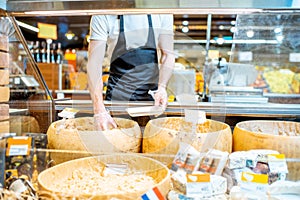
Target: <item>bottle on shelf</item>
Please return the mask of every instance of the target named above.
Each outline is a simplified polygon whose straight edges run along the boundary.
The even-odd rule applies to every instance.
[[[47,56],[46,47],[46,43],[44,40],[41,44],[42,47],[41,52],[41,59],[42,63],[46,63],[47,61]]]
[[[40,42],[38,41],[37,40],[34,48],[35,61],[38,63],[42,62],[41,61],[40,52]]]
[[[56,63],[56,62],[57,54],[56,56],[57,53],[56,48],[56,44],[54,43],[52,43],[50,50],[50,62],[52,63]]]
[[[57,64],[61,64],[63,59],[63,52],[61,48],[61,43],[58,43],[57,46],[56,54],[57,58],[56,56],[56,62]]]

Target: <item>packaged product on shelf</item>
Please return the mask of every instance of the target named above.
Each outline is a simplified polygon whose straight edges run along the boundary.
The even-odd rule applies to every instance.
[[[208,198],[215,199],[226,196],[227,188],[227,181],[225,177],[215,175],[211,175],[206,173],[196,172],[197,173],[188,174],[183,170],[180,169],[175,173],[171,177],[173,185],[173,190],[170,191],[169,195],[170,199],[175,199],[175,197],[181,199],[198,198],[203,199]],[[207,179],[202,177],[210,177]]]
[[[268,176],[268,183],[270,184],[276,181],[281,180],[285,180],[287,173],[288,173],[286,160],[283,158],[283,155],[276,151],[270,150],[252,150],[248,151],[241,151],[232,153],[229,155],[229,159],[228,168],[232,170],[234,174],[233,180],[239,184],[242,182],[242,175],[244,172],[249,173],[260,174],[264,174]]]

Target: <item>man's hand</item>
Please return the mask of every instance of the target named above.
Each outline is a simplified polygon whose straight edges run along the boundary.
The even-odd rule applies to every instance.
[[[160,106],[165,110],[167,106],[168,102],[168,98],[166,90],[164,87],[159,87],[157,91],[155,92],[154,97],[155,102],[155,106]]]
[[[94,115],[94,125],[96,130],[101,131],[107,130],[111,128],[117,128],[117,124],[116,123],[113,119],[109,113],[110,112],[103,112]]]

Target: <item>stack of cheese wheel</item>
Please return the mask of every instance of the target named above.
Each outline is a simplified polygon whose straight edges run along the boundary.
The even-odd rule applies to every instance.
[[[5,35],[0,34],[0,137],[2,133],[8,133],[10,132],[9,127],[9,120],[8,122],[9,116],[9,105],[6,103],[8,102],[10,97],[9,82],[9,55],[8,51],[9,51],[8,41],[8,37]]]
[[[94,117],[80,117],[75,119],[59,120],[52,123],[49,127],[47,132],[48,144],[48,149],[60,150],[60,152],[54,151],[51,154],[51,159],[57,164],[74,159],[109,152],[131,152],[136,153],[140,152],[142,136],[141,135],[141,131],[139,125],[135,121],[121,118],[114,118],[119,128],[103,131],[95,131],[94,121]]]
[[[268,149],[275,150],[282,154],[285,154],[285,158],[293,158],[300,159],[300,123],[297,122],[285,121],[259,120],[253,120],[240,122],[235,126],[233,133],[233,151],[245,151],[255,149]],[[287,179],[291,180],[300,180],[300,162],[288,162],[288,169],[289,171]]]
[[[192,122],[186,122],[183,117],[167,117],[165,118],[159,118],[151,120],[148,122],[145,128],[143,138],[143,144],[142,149],[143,153],[147,153],[162,154],[157,156],[153,155],[156,159],[158,159],[168,165],[170,165],[174,157],[179,149],[180,142],[189,143],[199,151],[204,152],[210,149],[215,149],[223,151],[232,152],[232,132],[230,128],[227,124],[217,121],[208,119],[202,124],[197,124],[193,131]],[[162,156],[165,155],[166,157]]]
[[[166,166],[154,159],[138,155],[128,154],[123,154],[119,154],[103,155],[99,156],[82,158],[62,163],[41,172],[38,177],[39,195],[42,199],[64,199],[94,199],[92,200],[118,199],[122,200],[129,199],[141,199],[141,196],[153,188],[157,188],[165,198],[170,189],[170,172]],[[116,174],[112,174],[113,168],[110,169],[108,164],[114,164],[115,170],[119,166],[126,166],[122,173]],[[127,179],[127,177],[131,177],[131,179]],[[120,178],[115,178],[116,176]]]

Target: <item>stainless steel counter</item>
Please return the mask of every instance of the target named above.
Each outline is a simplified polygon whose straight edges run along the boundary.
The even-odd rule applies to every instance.
[[[184,105],[177,102],[171,102],[168,106],[164,114],[167,115],[177,115],[179,116],[184,114],[184,109],[197,109],[206,112],[208,116],[232,116],[251,117],[286,118],[300,118],[300,104],[288,104],[266,103],[223,103],[203,102],[199,102],[194,104],[186,104]],[[67,107],[72,107],[78,109],[83,113],[93,113],[92,104],[91,100],[55,100],[55,110],[58,111],[62,110]],[[149,106],[154,104],[151,102],[115,102],[105,101],[106,108],[111,111],[115,114],[124,114],[126,113],[125,109],[128,107]]]

